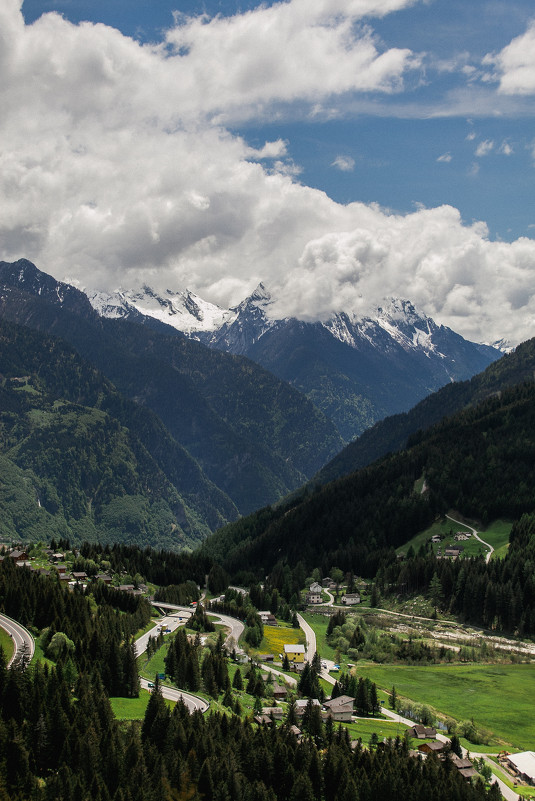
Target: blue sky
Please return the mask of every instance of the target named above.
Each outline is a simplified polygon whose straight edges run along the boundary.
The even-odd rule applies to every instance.
[[[322,319],[341,308],[360,314],[389,294],[407,297],[432,316],[473,339],[519,341],[535,333],[535,130],[535,11],[532,0],[291,0],[279,3],[143,1],[7,0],[0,12],[0,63],[4,120],[0,125],[0,197],[5,214],[0,226],[0,258],[26,256],[57,276],[99,289],[147,282],[176,289],[187,287],[224,306],[240,300],[262,279],[279,296],[278,312],[308,319]]]
[[[288,153],[301,169],[297,180],[327,192],[334,199],[344,204],[353,200],[373,202],[400,212],[412,211],[417,205],[436,206],[446,202],[458,207],[464,221],[485,220],[492,236],[507,240],[534,235],[535,215],[532,149],[534,137],[533,113],[521,104],[508,115],[489,99],[481,112],[468,113],[470,106],[464,103],[464,113],[455,113],[451,95],[466,90],[466,78],[457,71],[438,73],[434,64],[462,59],[471,64],[480,62],[487,53],[498,52],[514,38],[524,33],[535,13],[531,0],[520,2],[489,2],[485,0],[434,0],[373,20],[373,29],[386,45],[427,53],[426,69],[418,72],[403,94],[381,99],[379,113],[354,109],[355,98],[349,97],[337,109],[337,119],[313,120],[299,109],[285,108],[283,122],[264,120],[258,127],[253,119],[232,129],[246,138],[253,146],[261,146],[266,139],[281,138],[288,142]],[[231,16],[259,5],[253,2],[171,2],[164,0],[85,2],[74,0],[25,0],[22,10],[29,23],[46,11],[56,10],[74,23],[87,20],[112,26],[141,41],[161,41],[166,29],[174,24],[173,13]],[[483,157],[476,155],[477,145],[486,141],[494,142],[493,150]],[[498,151],[505,141],[513,151],[508,157]],[[337,157],[345,156],[344,169],[335,166]],[[366,99],[373,102],[372,93]]]

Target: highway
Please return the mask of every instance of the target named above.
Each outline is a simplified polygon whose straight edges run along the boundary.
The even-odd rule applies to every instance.
[[[150,637],[157,637],[161,630],[170,629],[172,633],[189,618],[190,614],[185,615],[182,610],[182,614],[170,615],[160,618],[153,628],[136,640],[135,645],[136,658],[146,651],[148,641]],[[209,709],[209,703],[203,699],[185,691],[171,687],[160,682],[160,688],[163,698],[177,702],[182,699],[191,713],[197,709],[204,713]],[[146,690],[150,690],[149,685],[154,683],[140,676],[140,686]],[[186,609],[186,612],[191,613],[191,609]]]
[[[7,668],[12,665],[26,653],[29,662],[33,657],[35,649],[35,644],[32,635],[20,624],[3,614],[0,614],[0,627],[4,629],[12,638],[15,648],[14,652],[8,663]]]

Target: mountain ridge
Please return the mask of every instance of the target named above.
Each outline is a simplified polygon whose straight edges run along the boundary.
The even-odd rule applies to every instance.
[[[470,342],[416,309],[410,301],[392,298],[367,316],[342,311],[324,322],[310,322],[296,318],[274,319],[271,307],[277,303],[262,282],[250,296],[228,311],[213,306],[210,315],[192,324],[185,321],[186,306],[170,315],[160,311],[167,308],[165,298],[147,287],[141,292],[134,290],[116,297],[116,307],[111,294],[103,304],[93,297],[92,303],[99,313],[109,316],[120,314],[135,318],[142,313],[151,313],[146,294],[159,305],[154,319],[161,322],[164,318],[185,335],[217,350],[248,357],[301,391],[334,423],[345,442],[349,442],[378,420],[397,412],[406,411],[428,394],[449,382],[469,378],[500,356],[500,352],[490,346]],[[128,306],[123,305],[125,296],[129,297]]]

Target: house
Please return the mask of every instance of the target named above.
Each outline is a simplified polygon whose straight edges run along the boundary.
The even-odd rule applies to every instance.
[[[283,707],[266,707],[262,708],[262,716],[267,716],[268,720],[274,719],[277,720],[282,720],[284,712]]]
[[[361,598],[358,592],[352,593],[346,593],[342,598],[342,603],[345,605],[355,605],[361,603]]]
[[[108,574],[102,573],[98,573],[95,578],[102,581],[106,584],[111,584],[112,582],[112,576]]]
[[[79,572],[74,572],[73,571],[72,576],[75,581],[83,581],[87,580],[88,577],[86,572],[82,571],[77,571]]]
[[[263,625],[277,626],[278,624],[276,619],[274,615],[269,611],[259,611],[258,614],[260,618]]]
[[[460,758],[456,753],[451,753],[450,758],[453,765],[459,770],[466,770],[472,768],[473,770],[473,764],[469,759],[465,758]]]
[[[471,532],[466,532],[462,531],[460,532],[456,532],[453,538],[457,541],[464,541],[469,540],[471,536]]]
[[[29,556],[26,550],[13,549],[9,554],[9,557],[13,559],[16,562],[25,562],[29,560]]]
[[[296,737],[300,737],[301,735],[301,731],[296,725],[292,725],[290,728],[290,732],[296,736]]]
[[[455,560],[461,553],[464,549],[462,545],[450,545],[445,548],[445,553],[444,551],[445,556],[451,558]]]
[[[300,644],[284,644],[284,653],[290,662],[297,663],[304,663],[305,655],[305,646]]]
[[[436,753],[438,754],[444,750],[445,744],[440,741],[434,741],[430,743],[423,743],[418,746],[418,751],[425,754]]]
[[[310,585],[308,593],[306,595],[306,602],[310,604],[318,604],[322,602],[322,589],[321,585],[315,582]]]
[[[507,763],[518,776],[525,782],[531,785],[535,785],[535,752],[531,751],[528,751],[516,754],[512,754],[507,757]]]
[[[57,572],[61,575],[59,576],[66,574],[67,570],[67,566],[64,564],[57,564],[56,567]]]
[[[431,537],[431,542],[434,543],[440,543],[442,538],[441,537],[439,534],[436,534]]]
[[[421,724],[416,724],[408,730],[408,735],[415,738],[422,739],[430,738],[435,739],[436,737],[436,729],[432,727],[426,727]]]
[[[334,584],[331,578],[332,577],[325,577],[322,581],[322,586],[325,588],[330,588],[332,584]]]
[[[320,703],[318,699],[298,699],[295,703],[295,709],[297,717],[301,717],[303,716],[307,706],[311,701],[312,706],[316,706],[321,707]]]
[[[259,654],[257,658],[259,662],[273,662],[274,660],[274,654]]]
[[[341,695],[336,698],[324,702],[323,707],[327,710],[334,721],[340,721],[351,722],[353,711],[354,699],[346,695]]]
[[[277,684],[278,685],[274,685],[273,690],[273,695],[276,700],[281,700],[287,697],[287,688]]]

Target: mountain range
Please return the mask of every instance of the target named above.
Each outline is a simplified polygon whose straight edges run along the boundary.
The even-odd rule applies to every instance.
[[[430,393],[449,382],[464,380],[479,372],[502,354],[497,348],[467,341],[447,327],[439,325],[406,300],[390,299],[382,306],[361,317],[351,312],[340,312],[324,322],[309,322],[294,318],[276,319],[271,315],[275,300],[261,283],[252,294],[236,307],[223,309],[188,291],[159,293],[147,286],[113,293],[88,292],[92,306],[102,315],[109,318],[133,320],[154,326],[164,323],[172,326],[187,336],[220,351],[248,357],[305,394],[333,423],[344,441],[348,443],[381,418],[409,409]]]
[[[109,380],[122,395],[157,414],[170,435],[198,465],[203,475],[222,492],[239,513],[243,514],[275,501],[300,485],[339,451],[343,443],[331,422],[301,393],[248,359],[219,352],[187,338],[168,326],[161,325],[158,331],[129,321],[104,319],[96,313],[83,293],[46,275],[25,259],[14,263],[0,263],[0,317],[63,339]]]
[[[336,458],[331,470],[331,477],[338,473],[339,477],[324,484],[312,483],[275,508],[263,509],[214,533],[203,546],[206,554],[218,560],[236,581],[246,581],[261,564],[263,573],[301,566],[306,576],[315,566],[327,574],[334,564],[369,578],[375,576],[380,565],[395,562],[394,551],[450,509],[484,526],[497,519],[514,520],[535,511],[535,339],[531,339],[468,382],[443,388],[428,400],[432,412],[426,419],[438,418],[438,422],[425,428],[425,408],[406,415],[404,434],[406,446],[347,473],[356,460]],[[399,421],[395,418],[376,425],[389,434]]]

